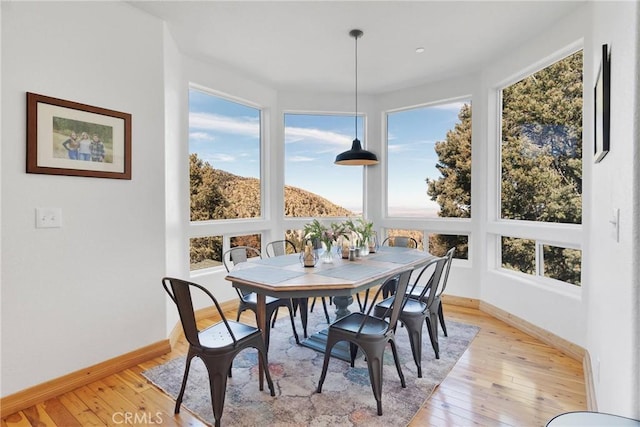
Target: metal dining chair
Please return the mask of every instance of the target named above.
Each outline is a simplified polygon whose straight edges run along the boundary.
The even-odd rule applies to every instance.
[[[433,300],[436,294],[435,290],[439,282],[447,260],[443,257],[433,259],[422,268],[415,281],[406,293],[408,298],[399,316],[400,322],[406,327],[410,340],[410,344],[417,369],[418,377],[422,378],[421,360],[423,323],[427,324],[431,343],[435,353],[436,359],[439,359],[439,346],[437,332],[437,311],[433,311]],[[378,317],[384,317],[395,300],[393,295],[375,305],[374,315]],[[429,275],[426,285],[420,287],[416,285]],[[417,294],[416,289],[420,290]]]
[[[206,289],[200,285],[180,279],[165,277],[162,281],[163,287],[177,307],[184,333],[189,345],[183,379],[180,391],[177,397],[174,412],[179,413],[188,378],[191,362],[194,357],[200,358],[206,367],[209,377],[211,399],[216,427],[220,427],[226,393],[227,377],[231,377],[231,371],[232,363],[237,354],[250,347],[257,349],[265,370],[266,377],[271,396],[275,396],[275,391],[268,367],[267,349],[260,329],[246,324],[227,320],[216,298]],[[196,323],[191,290],[196,289],[207,295],[212,301],[222,321],[199,331]]]
[[[383,240],[382,245],[383,246],[400,247],[404,247],[416,249],[418,248],[418,243],[416,239],[412,237],[408,236],[389,236]],[[383,290],[382,297],[386,298],[391,295],[395,292],[395,288],[393,283],[391,283]]]
[[[441,297],[445,289],[447,284],[452,261],[455,251],[455,247],[450,248],[445,255],[447,262],[433,301],[433,309],[437,311],[439,320],[444,334],[446,338],[448,335],[444,319],[443,306]]]
[[[268,257],[273,257],[280,256],[288,254],[293,254],[297,253],[297,249],[294,243],[286,239],[281,240],[277,240],[269,242],[266,246],[265,249]]]
[[[299,339],[295,326],[293,315],[293,307],[291,299],[287,298],[278,298],[266,296],[266,315],[265,340],[267,351],[269,347],[270,331],[272,320],[275,324],[275,314],[279,307],[286,307],[289,311],[289,315],[293,333],[297,344]],[[261,257],[260,251],[255,248],[248,246],[236,246],[226,251],[223,255],[223,263],[228,273],[232,266],[243,262],[247,262],[248,259],[254,257]],[[253,292],[244,292],[235,287],[239,299],[239,303],[236,321],[238,321],[242,312],[246,310],[251,310],[257,314],[257,295]]]
[[[406,388],[405,380],[398,357],[395,339],[395,329],[401,311],[407,299],[405,294],[411,274],[414,269],[408,269],[387,279],[397,281],[398,291],[391,299],[388,310],[380,317],[371,316],[372,303],[367,313],[354,312],[336,321],[329,327],[328,332],[323,366],[317,392],[321,393],[326,376],[332,349],[338,341],[348,341],[350,345],[351,367],[355,366],[355,359],[358,349],[361,348],[367,362],[370,380],[373,392],[377,405],[377,414],[382,416],[382,399],[383,359],[386,345],[390,343],[397,371],[400,378],[402,387]],[[380,295],[382,287],[378,287],[374,300]],[[388,322],[384,317],[389,317]]]

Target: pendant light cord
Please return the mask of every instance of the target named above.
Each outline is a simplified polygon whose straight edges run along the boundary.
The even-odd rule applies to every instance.
[[[358,44],[357,40],[359,39],[357,35],[353,38],[355,38],[355,112],[354,116],[355,126],[355,135],[356,141],[358,138],[358,127],[357,123],[358,101],[358,50],[357,46]]]

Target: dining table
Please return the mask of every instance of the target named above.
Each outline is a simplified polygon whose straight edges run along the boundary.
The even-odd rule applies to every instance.
[[[332,297],[336,310],[336,320],[349,314],[349,306],[353,301],[353,296],[381,284],[388,278],[409,268],[418,268],[427,264],[435,256],[425,251],[410,248],[382,246],[376,252],[350,260],[335,253],[331,263],[318,261],[314,266],[304,267],[300,254],[291,254],[268,258],[253,258],[233,266],[225,278],[235,287],[244,292],[254,292],[257,298],[256,321],[259,328],[264,331],[266,326],[266,296],[304,300],[314,297]],[[324,351],[325,338],[323,331],[319,331],[300,343],[319,351]],[[260,386],[262,387],[264,367],[259,363]],[[301,311],[306,310],[306,304],[301,304]]]

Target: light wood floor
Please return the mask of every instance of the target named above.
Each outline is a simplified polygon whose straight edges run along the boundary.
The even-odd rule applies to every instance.
[[[416,415],[409,426],[544,426],[548,420],[559,413],[586,409],[585,387],[581,363],[566,356],[536,339],[476,309],[444,305],[445,318],[479,326],[481,330],[457,364]],[[1,426],[26,427],[58,426],[62,427],[85,426],[155,425],[172,426],[205,426],[201,421],[184,409],[177,415],[172,414],[175,401],[146,381],[141,372],[151,367],[186,353],[186,343],[181,339],[170,353],[41,403],[2,419]],[[248,323],[254,320],[250,314],[242,319]],[[217,319],[208,319],[202,322],[203,327]],[[229,318],[235,318],[235,313],[229,313]],[[429,354],[422,357],[433,357]]]

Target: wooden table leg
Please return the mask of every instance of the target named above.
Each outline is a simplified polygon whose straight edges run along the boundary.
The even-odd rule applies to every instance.
[[[266,337],[265,332],[267,323],[266,314],[266,295],[261,293],[257,293],[257,313],[256,311],[257,326],[261,329],[263,338],[266,344]],[[264,370],[269,368],[263,366],[261,358],[259,358],[259,390],[263,390],[264,386]]]

